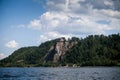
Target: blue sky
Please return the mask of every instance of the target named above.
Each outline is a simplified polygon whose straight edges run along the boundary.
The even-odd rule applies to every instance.
[[[118,0],[0,0],[0,49],[0,59],[9,55],[14,51],[21,47],[28,46],[36,46],[40,45],[40,43],[53,39],[60,37],[66,37],[66,38],[74,36],[79,37],[84,37],[88,35],[92,35],[96,34],[100,35],[101,34],[107,35],[116,33],[120,33],[120,1]]]
[[[10,54],[15,50],[19,48],[20,47],[27,46],[31,45],[29,46],[39,45],[38,41],[39,39],[39,35],[40,37],[41,32],[32,30],[33,29],[28,29],[24,26],[22,28],[22,25],[27,25],[29,22],[31,20],[36,18],[45,12],[44,5],[45,2],[43,1],[40,3],[36,1],[30,0],[0,0],[0,29],[0,53],[3,54],[9,55]],[[13,48],[7,47],[5,45],[7,42],[12,41],[14,40],[17,43],[21,43],[17,45],[20,45],[18,46]]]

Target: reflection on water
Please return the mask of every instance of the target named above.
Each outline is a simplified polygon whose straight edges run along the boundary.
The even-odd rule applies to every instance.
[[[48,68],[41,67],[37,68],[0,68],[0,80],[120,80],[120,67],[89,67],[73,68]]]

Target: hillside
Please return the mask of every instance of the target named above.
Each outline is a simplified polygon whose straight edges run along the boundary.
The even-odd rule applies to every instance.
[[[46,42],[41,44],[40,46],[26,47],[21,48],[12,53],[11,55],[4,59],[0,61],[0,66],[3,67],[22,67],[39,66],[67,66],[65,65],[72,66],[120,66],[120,34],[113,34],[108,36],[100,35],[93,35],[87,36],[87,37],[83,39],[81,37],[81,39],[74,37],[73,37],[70,39],[66,40],[64,37],[49,41]]]

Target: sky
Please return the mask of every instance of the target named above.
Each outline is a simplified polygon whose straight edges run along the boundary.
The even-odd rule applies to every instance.
[[[107,35],[120,33],[120,0],[0,0],[0,59],[2,59],[8,56],[14,52],[16,50],[22,47],[33,46],[38,46],[42,43],[48,40],[54,39],[60,37],[64,37],[69,38],[74,36],[76,37],[83,38],[89,35],[98,35],[102,34]]]

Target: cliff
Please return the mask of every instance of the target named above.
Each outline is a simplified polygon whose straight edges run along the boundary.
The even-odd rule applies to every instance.
[[[50,48],[48,52],[45,57],[45,62],[51,61],[55,63],[59,62],[60,61],[61,61],[63,54],[64,56],[66,52],[75,45],[77,44],[77,41],[66,40],[63,36],[62,38],[60,38],[56,39],[56,43],[50,47]]]
[[[11,55],[4,59],[0,61],[0,67],[27,67],[44,66],[81,66],[120,66],[120,34],[113,34],[108,36],[100,35],[91,35],[83,39],[78,39],[80,38],[73,37],[70,39],[66,40],[64,37],[56,39],[49,41],[47,41],[43,43],[38,46],[26,47],[21,48],[13,52]]]

